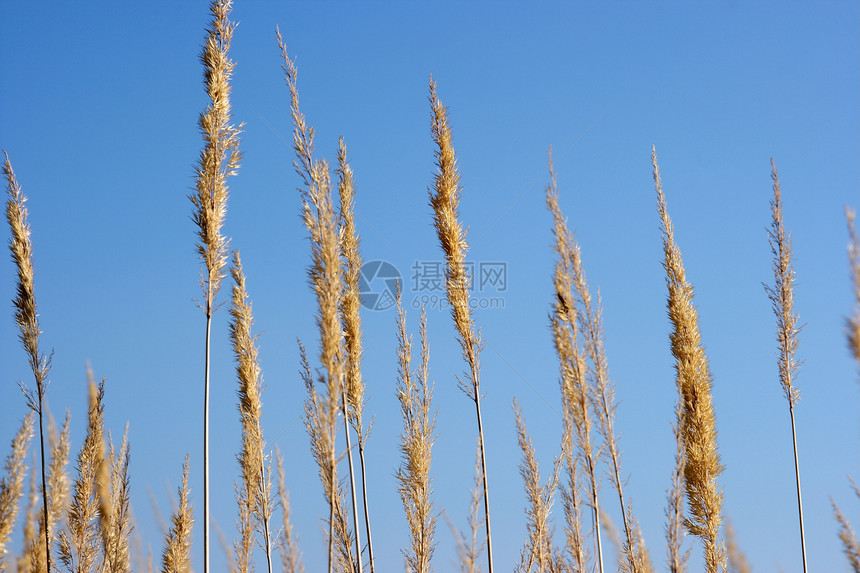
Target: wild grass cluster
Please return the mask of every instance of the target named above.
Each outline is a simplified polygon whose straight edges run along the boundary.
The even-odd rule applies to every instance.
[[[59,426],[46,409],[52,353],[41,344],[34,253],[25,194],[7,154],[4,160],[11,259],[16,271],[15,322],[33,379],[21,382],[22,404],[3,406],[3,414],[21,411],[20,426],[7,450],[0,486],[0,571],[126,572],[136,569],[177,573],[192,571],[192,546],[202,544],[202,571],[215,570],[210,525],[210,369],[213,335],[230,338],[242,434],[235,499],[237,534],[225,547],[231,571],[246,573],[264,561],[267,571],[304,572],[301,540],[291,520],[289,489],[281,453],[265,443],[262,421],[263,385],[251,297],[239,252],[224,232],[230,180],[240,172],[242,122],[231,114],[232,39],[231,0],[213,0],[201,57],[208,104],[198,118],[203,144],[195,169],[195,188],[189,198],[200,266],[203,358],[200,386],[204,418],[201,439],[188,442],[189,455],[172,477],[179,478],[178,499],[156,559],[133,558],[128,433],[118,440],[105,429],[104,412],[111,400],[104,383],[90,375],[85,439],[76,447],[70,443],[70,412]],[[645,541],[622,464],[623,449],[616,419],[617,402],[605,346],[601,297],[588,282],[580,246],[560,206],[560,192],[550,151],[545,196],[555,259],[546,321],[555,350],[562,429],[551,465],[541,465],[527,426],[528,415],[514,400],[512,420],[522,458],[519,467],[526,502],[525,532],[516,571],[549,573],[603,571],[750,571],[726,514],[712,375],[694,295],[674,229],[656,152],[651,153],[658,225],[661,231],[670,335],[668,344],[675,367],[675,467],[666,469],[665,539]],[[367,490],[380,470],[395,475],[409,542],[401,549],[406,572],[444,571],[448,565],[434,562],[442,509],[433,498],[434,446],[438,430],[434,386],[431,367],[431,352],[425,311],[409,317],[398,292],[396,323],[396,382],[391,385],[401,412],[400,467],[377,470],[372,463],[372,414],[365,399],[360,280],[362,254],[354,207],[361,201],[343,138],[331,163],[316,152],[314,129],[300,107],[298,70],[279,31],[273,31],[272,56],[280,55],[293,127],[293,164],[301,182],[298,199],[310,249],[307,279],[315,299],[316,332],[297,342],[304,393],[304,423],[327,511],[323,516],[327,572],[387,571],[374,557],[374,522],[390,518],[391,507],[376,507]],[[435,149],[435,173],[428,173],[428,203],[444,263],[444,285],[463,365],[459,387],[474,408],[475,478],[466,533],[454,528],[461,572],[492,571],[495,567],[490,493],[495,469],[487,462],[481,400],[494,382],[481,377],[482,333],[469,305],[468,224],[458,211],[462,188],[449,115],[432,77],[428,87],[430,131]],[[799,399],[797,354],[801,324],[793,304],[794,271],[791,236],[783,217],[783,199],[774,162],[770,230],[773,282],[764,286],[775,316],[778,380],[789,406],[796,486],[797,529],[786,527],[786,535],[795,535],[804,573],[807,569],[801,474],[795,415]],[[848,259],[856,305],[846,311],[846,339],[851,352],[860,366],[860,244],[852,210],[848,209]],[[834,525],[852,570],[860,572],[860,544],[845,513],[833,502]],[[224,305],[229,316],[228,333],[212,332],[212,316]],[[189,482],[191,463],[203,466],[203,484]],[[621,513],[620,530],[606,520],[610,503]],[[419,339],[416,347],[406,324],[418,321]],[[202,523],[194,524],[194,505],[202,506]],[[231,296],[221,295],[227,280]],[[196,526],[203,539],[191,538]]]

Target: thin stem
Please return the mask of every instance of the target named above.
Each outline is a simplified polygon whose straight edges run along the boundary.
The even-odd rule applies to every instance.
[[[44,440],[43,417],[42,397],[42,392],[38,392],[39,406],[38,410],[40,431],[41,468],[43,506],[43,517],[45,525],[46,561],[48,573],[51,571],[50,538],[48,503],[46,480],[46,466]],[[41,383],[37,386],[41,387]]]
[[[374,565],[370,524],[369,511],[367,500],[367,490],[365,464],[363,441],[360,436],[358,445],[362,479],[362,491],[364,508],[365,524],[368,541],[368,552],[370,568],[370,573],[374,573]]]
[[[210,532],[209,521],[209,411],[210,377],[210,348],[212,308],[208,306],[206,316],[205,359],[204,390],[204,456],[203,458],[204,484],[204,572],[209,572],[209,536]]]
[[[790,413],[795,466],[797,492],[798,512],[800,531],[803,566],[804,573],[807,573],[807,565],[803,516],[802,502],[801,497],[800,475],[799,468],[798,454],[793,407],[790,403]]]
[[[488,569],[489,573],[493,572],[492,545],[488,483],[487,477],[485,452],[480,403],[480,397],[478,379],[478,373],[472,362],[472,374],[474,385],[474,400],[476,408],[476,412],[479,440],[481,463],[482,479],[487,538]]]
[[[268,573],[273,573],[271,553],[272,544],[270,540],[269,523],[270,518],[269,513],[269,501],[267,483],[263,458],[264,460],[262,449],[261,451],[261,465],[260,469],[261,479],[261,488],[263,488],[266,494],[263,506],[265,513],[263,517],[263,523],[265,546],[265,551],[267,562],[267,569]]]
[[[352,455],[351,435],[349,429],[348,416],[347,395],[344,387],[342,394],[342,405],[344,417],[344,428],[345,432],[348,464],[349,470],[352,501],[356,551],[356,558],[358,573],[362,573],[362,565],[359,524],[358,516],[357,499],[355,484],[354,467]]]

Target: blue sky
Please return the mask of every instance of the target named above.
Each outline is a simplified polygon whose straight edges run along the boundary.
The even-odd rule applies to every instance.
[[[544,206],[547,147],[554,145],[563,208],[580,242],[590,283],[603,296],[609,365],[621,403],[616,411],[629,493],[657,568],[664,562],[663,513],[674,448],[670,426],[675,396],[659,232],[649,155],[656,144],[669,206],[701,316],[702,333],[711,361],[727,513],[755,571],[800,571],[788,408],[777,379],[774,322],[762,283],[772,281],[765,228],[769,223],[770,157],[779,168],[798,275],[795,300],[801,323],[798,428],[810,568],[821,571],[846,571],[828,496],[860,525],[860,506],[849,490],[846,474],[858,475],[860,436],[857,368],[847,353],[842,324],[851,307],[843,207],[860,205],[860,11],[856,2],[788,3],[492,3],[282,3],[254,1],[235,5],[233,114],[244,124],[242,168],[232,181],[226,232],[242,255],[254,307],[265,383],[264,422],[267,441],[285,454],[295,522],[308,568],[319,571],[325,552],[320,521],[326,512],[301,417],[304,394],[298,375],[297,336],[315,349],[314,302],[305,277],[309,248],[299,214],[298,178],[293,172],[288,99],[273,33],[278,24],[297,64],[303,111],[316,130],[318,153],[333,159],[339,134],[345,136],[357,181],[356,210],[364,260],[387,260],[403,273],[410,328],[418,326],[411,266],[441,260],[426,194],[434,170],[426,83],[431,73],[449,110],[463,183],[461,215],[469,230],[472,262],[505,262],[508,282],[499,307],[475,312],[487,346],[482,354],[485,419],[497,567],[512,569],[524,539],[523,495],[511,402],[517,396],[547,472],[559,443],[557,365],[548,328],[552,284],[551,220]],[[106,379],[106,419],[115,436],[131,424],[133,509],[143,545],[159,557],[163,540],[150,496],[166,516],[186,452],[191,454],[193,501],[202,519],[202,370],[204,318],[191,299],[200,295],[189,194],[201,143],[196,120],[206,103],[198,55],[209,16],[206,2],[84,3],[6,1],[0,8],[0,139],[29,198],[43,344],[56,350],[48,401],[57,416],[70,407],[75,452],[85,432],[85,364]],[[376,418],[368,448],[371,500],[380,571],[399,571],[407,538],[395,481],[400,416],[394,389],[396,367],[393,311],[364,311],[368,413]],[[464,529],[473,469],[475,427],[471,404],[454,382],[463,367],[447,312],[429,311],[431,365],[439,416],[433,471],[437,507]],[[224,310],[215,315],[213,351],[213,517],[228,540],[233,538],[240,431]],[[11,316],[15,273],[7,256],[0,281],[4,320],[0,329],[0,442],[7,444],[26,409],[16,381],[30,379]],[[439,519],[436,571],[452,568],[455,544],[444,519]],[[195,567],[202,568],[202,531],[194,536]],[[603,505],[620,521],[606,482]],[[690,571],[701,568],[697,544]]]

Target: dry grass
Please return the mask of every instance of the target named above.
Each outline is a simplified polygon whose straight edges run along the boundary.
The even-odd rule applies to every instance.
[[[7,548],[17,517],[19,501],[23,494],[24,488],[24,480],[27,470],[26,460],[30,441],[33,435],[34,416],[32,412],[25,416],[11,444],[11,450],[4,463],[4,476],[0,482],[0,570],[5,569],[7,556],[9,552]]]
[[[662,225],[669,315],[673,328],[670,338],[672,354],[675,359],[676,381],[681,405],[679,426],[684,448],[684,480],[689,514],[685,519],[685,525],[691,534],[699,536],[703,540],[706,571],[715,573],[725,568],[725,549],[719,538],[723,494],[716,482],[723,469],[717,447],[717,433],[711,391],[712,378],[700,334],[698,314],[693,303],[693,287],[687,280],[680,250],[674,240],[674,232],[662,187],[656,152],[652,149],[653,176],[658,197],[658,210]]]
[[[446,108],[436,94],[436,83],[430,79],[430,100],[432,115],[431,130],[436,149],[436,170],[433,186],[430,190],[430,203],[434,212],[434,223],[446,262],[445,275],[445,289],[464,358],[468,367],[469,381],[460,381],[460,387],[475,403],[482,479],[489,573],[493,573],[493,559],[489,496],[484,438],[480,402],[481,396],[479,355],[481,348],[480,336],[476,332],[469,305],[469,279],[466,273],[465,258],[468,247],[465,230],[459,220],[458,208],[461,189],[459,183],[460,179]]]
[[[171,519],[171,526],[166,536],[165,543],[165,548],[162,555],[162,573],[189,573],[191,569],[191,540],[193,525],[193,518],[192,509],[189,497],[190,491],[188,480],[190,456],[187,455],[183,468],[181,485],[178,490],[179,504]]]
[[[402,462],[396,474],[399,492],[410,533],[410,547],[403,550],[408,568],[413,573],[428,573],[432,570],[431,563],[436,544],[434,539],[437,516],[433,507],[431,477],[432,448],[435,441],[436,412],[432,410],[432,400],[433,386],[429,379],[429,351],[426,328],[426,312],[422,309],[420,326],[421,352],[421,363],[416,372],[411,370],[412,342],[406,330],[406,315],[398,292],[397,303],[397,342],[398,378],[396,391],[400,404],[403,421],[403,432],[400,439]]]
[[[751,569],[745,555],[738,545],[734,529],[729,521],[726,520],[725,532],[728,561],[727,573],[751,573]]]
[[[289,495],[286,486],[286,481],[283,466],[283,460],[280,451],[276,449],[277,470],[278,474],[278,493],[282,514],[282,527],[278,545],[282,562],[282,570],[286,573],[304,573],[304,567],[298,545],[298,541],[291,518]]]

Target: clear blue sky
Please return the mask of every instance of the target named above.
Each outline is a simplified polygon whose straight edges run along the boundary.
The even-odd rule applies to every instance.
[[[226,231],[242,254],[261,339],[265,437],[285,454],[295,522],[309,572],[322,568],[324,502],[300,416],[305,395],[298,376],[297,336],[315,349],[314,302],[305,277],[309,254],[292,163],[288,102],[273,33],[278,24],[297,63],[303,110],[317,130],[317,151],[332,159],[339,135],[345,136],[357,180],[356,204],[364,258],[390,261],[404,275],[410,328],[417,326],[411,265],[441,260],[426,196],[434,168],[426,89],[430,73],[448,107],[463,180],[462,219],[470,227],[471,261],[506,263],[508,284],[500,307],[475,313],[487,345],[482,355],[485,417],[497,567],[511,570],[526,534],[511,400],[517,395],[547,472],[559,441],[557,365],[548,328],[553,260],[549,216],[544,209],[547,147],[554,145],[563,208],[577,233],[591,285],[602,293],[609,363],[620,404],[617,413],[629,492],[657,569],[664,564],[663,511],[674,449],[670,425],[675,395],[659,231],[649,154],[656,144],[671,215],[699,305],[703,336],[711,360],[727,514],[755,571],[800,569],[788,408],[777,379],[774,322],[762,283],[772,281],[765,227],[769,224],[770,156],[777,161],[796,258],[796,309],[801,321],[798,427],[810,567],[816,571],[846,571],[828,498],[832,495],[860,528],[860,503],[851,495],[846,475],[860,476],[860,397],[857,366],[848,357],[842,326],[851,306],[843,206],[860,207],[860,9],[856,2],[636,3],[327,3],[238,2],[234,9],[235,121],[244,123],[242,168],[232,182]],[[207,2],[87,3],[4,1],[0,7],[0,146],[8,151],[30,205],[43,345],[56,349],[48,398],[56,416],[71,407],[75,454],[85,430],[85,363],[106,379],[106,420],[116,438],[130,422],[132,498],[137,533],[159,561],[163,541],[149,496],[166,516],[186,452],[191,454],[193,501],[199,526],[202,515],[202,372],[204,317],[194,304],[200,270],[188,198],[201,142],[196,119],[206,103],[198,54],[208,20]],[[394,390],[396,367],[393,310],[364,312],[368,413],[376,418],[368,449],[372,514],[379,571],[401,571],[406,528],[395,482],[400,416]],[[433,471],[436,506],[464,529],[473,469],[475,426],[472,406],[454,380],[463,369],[449,314],[430,311],[431,365],[439,416]],[[234,534],[239,424],[224,310],[214,318],[212,516],[229,541]],[[3,455],[26,406],[15,384],[29,377],[12,318],[14,267],[4,255],[0,290],[0,441]],[[444,519],[439,519],[436,571],[453,568],[454,542]],[[194,531],[194,566],[202,568],[202,530]],[[620,521],[606,482],[603,505]],[[701,570],[699,545],[694,547],[690,571]],[[215,545],[212,556],[221,570],[223,553]]]

